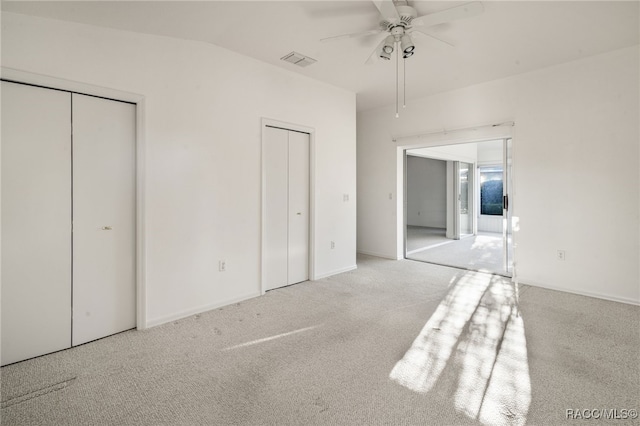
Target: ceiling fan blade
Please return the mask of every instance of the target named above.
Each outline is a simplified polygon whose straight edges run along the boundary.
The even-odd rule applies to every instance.
[[[446,47],[447,49],[452,48],[456,47],[455,46],[454,44],[448,41],[428,33],[424,32],[424,31],[413,28],[410,32],[410,34],[416,35],[421,38],[426,37],[428,37],[435,41],[437,41],[440,46],[441,44],[441,47]]]
[[[471,17],[481,14],[484,10],[484,7],[481,2],[476,1],[441,11],[415,18],[411,21],[411,25],[420,25],[418,26],[428,27],[448,22],[459,19]]]
[[[386,39],[386,37],[380,41],[380,42],[373,51],[365,63],[366,64],[368,65],[376,62],[379,58],[378,52],[380,52],[384,43]]]
[[[382,17],[386,20],[390,22],[396,22],[396,23],[400,21],[400,17],[392,0],[372,0],[375,5],[378,9]]]
[[[361,37],[373,35],[381,33],[384,30],[378,29],[374,29],[376,30],[372,30],[356,33],[347,34],[335,36],[324,38],[319,41],[323,42],[329,42],[334,41],[351,38]]]

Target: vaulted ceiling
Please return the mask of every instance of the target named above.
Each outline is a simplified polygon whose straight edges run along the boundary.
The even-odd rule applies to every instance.
[[[380,41],[382,35],[323,42],[319,40],[330,36],[376,29],[381,19],[377,7],[370,0],[342,1],[157,1],[57,2],[3,1],[1,10],[143,33],[161,35],[210,43],[355,92],[359,111],[395,103],[395,60],[364,64]],[[406,60],[407,100],[521,73],[640,43],[639,20],[639,1],[482,1],[484,12],[476,16],[430,27],[430,33],[455,45],[451,49],[428,38],[416,39],[416,55]],[[408,1],[421,16],[465,4],[457,1]],[[318,61],[304,68],[279,60],[293,50]]]

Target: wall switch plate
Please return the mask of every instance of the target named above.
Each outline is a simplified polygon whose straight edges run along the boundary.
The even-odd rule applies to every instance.
[[[349,194],[343,194],[343,202],[348,202],[349,200]]]
[[[224,260],[220,260],[219,263],[219,271],[222,272],[226,271],[226,261]]]
[[[330,247],[331,249],[335,249],[335,242],[333,241],[331,241]]]
[[[560,261],[565,261],[566,257],[566,254],[564,250],[558,250],[557,253],[557,259]]]

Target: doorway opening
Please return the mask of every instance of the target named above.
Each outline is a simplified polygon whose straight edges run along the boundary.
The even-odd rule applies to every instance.
[[[511,223],[512,206],[509,202],[512,170],[511,151],[511,137],[486,141],[424,148],[412,148],[404,150],[404,258],[472,270],[511,276],[513,271],[513,243]]]

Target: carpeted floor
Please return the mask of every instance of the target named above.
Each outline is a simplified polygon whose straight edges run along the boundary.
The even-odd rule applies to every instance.
[[[501,234],[481,232],[477,235],[465,237],[459,240],[454,240],[448,239],[441,243],[429,246],[425,249],[412,251],[407,253],[407,258],[409,259],[468,269],[500,274],[511,273],[511,269],[505,271],[503,256],[503,238]],[[512,249],[509,255],[513,255]]]
[[[423,250],[430,247],[451,242],[453,240],[446,237],[446,229],[408,225],[406,231],[406,247],[407,253]]]
[[[143,331],[126,332],[78,347],[5,367],[1,369],[1,425],[456,425],[460,424],[511,425],[555,425],[580,423],[567,418],[567,410],[597,409],[638,410],[640,391],[640,307],[523,286],[519,290],[519,304],[511,283],[503,277],[410,261],[396,261],[360,256],[357,270],[314,282],[308,282],[268,292],[265,296]],[[618,424],[638,424],[637,418]]]

